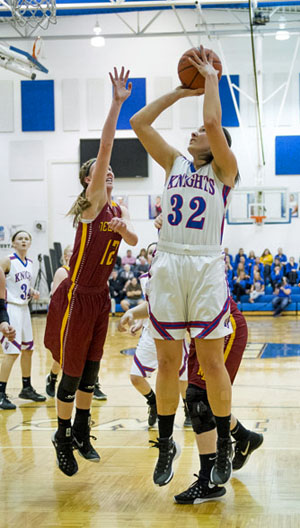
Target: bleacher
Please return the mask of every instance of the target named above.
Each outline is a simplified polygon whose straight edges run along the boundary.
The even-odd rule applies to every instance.
[[[249,303],[249,295],[242,295],[239,303],[238,304],[239,309],[244,313],[250,312],[250,316],[254,312],[265,312],[266,315],[273,313],[272,299],[274,298],[271,285],[267,285],[265,289],[265,294],[256,299],[254,303]],[[285,308],[284,312],[289,312],[291,316],[293,314],[297,315],[300,311],[300,287],[296,286],[291,286],[291,303]]]

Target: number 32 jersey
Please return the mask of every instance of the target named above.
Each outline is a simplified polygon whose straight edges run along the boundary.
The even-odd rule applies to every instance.
[[[214,172],[211,164],[207,164],[196,170],[192,162],[188,161],[185,157],[179,156],[175,160],[169,176],[165,184],[162,201],[162,207],[164,219],[160,235],[160,241],[166,250],[166,244],[170,244],[170,247],[186,245],[194,247],[205,246],[220,246],[222,241],[225,217],[229,202],[230,187],[225,185],[219,180]]]
[[[33,264],[31,260],[25,257],[25,262],[22,261],[16,253],[9,256],[10,262],[10,270],[6,277],[6,298],[8,303],[16,304],[21,305],[28,304],[30,297],[30,291],[32,276],[32,272]]]

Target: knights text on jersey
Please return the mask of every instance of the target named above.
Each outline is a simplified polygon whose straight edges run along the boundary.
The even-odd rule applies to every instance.
[[[193,246],[220,246],[222,240],[225,215],[229,204],[230,188],[222,183],[213,171],[211,163],[196,170],[192,163],[182,156],[178,156],[175,160],[169,176],[164,188],[162,200],[163,224],[160,234],[160,243],[170,243]]]
[[[111,205],[106,203],[102,210],[94,220],[90,222],[81,221],[78,226],[76,234],[73,252],[70,261],[70,269],[69,276],[72,282],[81,286],[89,288],[104,289],[107,285],[107,281],[115,263],[121,239],[121,235],[112,231],[108,225],[112,218],[117,217],[121,218],[122,214],[120,206],[114,203]]]
[[[20,305],[28,304],[30,297],[30,291],[32,276],[33,264],[31,260],[25,257],[24,263],[16,253],[15,253],[9,256],[10,262],[10,270],[6,277],[6,294],[7,302]]]

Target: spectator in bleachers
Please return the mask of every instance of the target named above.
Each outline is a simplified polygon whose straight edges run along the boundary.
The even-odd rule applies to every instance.
[[[250,273],[250,277],[251,281],[253,281],[254,275],[254,271],[258,270],[262,278],[263,276],[264,278],[264,266],[262,262],[260,262],[260,257],[256,257],[253,266],[251,266]]]
[[[256,299],[257,299],[265,293],[265,286],[264,281],[261,276],[258,270],[256,270],[255,272],[254,270],[254,275],[253,284],[251,285],[250,292],[250,297],[249,301],[250,303],[254,303]]]
[[[117,254],[115,265],[114,267],[118,269],[119,270],[122,266],[122,261],[120,256],[118,255]]]
[[[241,272],[244,272],[247,279],[250,279],[249,275],[248,275],[246,270],[245,267],[244,262],[239,262],[235,271],[234,269],[234,278],[235,280],[239,277]]]
[[[109,285],[110,297],[115,300],[115,303],[120,303],[123,298],[125,293],[124,294],[123,287],[124,287],[122,282],[118,275],[118,271],[119,270],[115,269],[112,272],[111,276],[109,279]]]
[[[283,268],[282,268],[278,265],[277,265],[273,268],[275,269],[271,272],[270,279],[273,289],[277,287],[280,283],[281,284],[283,276]]]
[[[147,250],[144,248],[143,247],[140,251],[140,252],[136,259],[136,264],[137,266],[140,262],[140,258],[143,257],[146,259],[147,259]]]
[[[122,308],[125,312],[131,308],[132,308],[143,302],[144,302],[143,294],[142,293],[142,289],[139,280],[135,277],[133,277],[127,284],[125,287],[125,297],[121,302],[121,306]]]
[[[122,259],[122,265],[125,266],[127,264],[131,265],[129,266],[134,266],[136,262],[136,258],[132,255],[132,250],[128,249],[125,256]]]
[[[277,259],[275,258],[279,259],[282,265],[286,265],[287,264],[287,260],[288,260],[286,255],[282,253],[284,252],[283,251],[282,248],[278,248],[278,254],[273,258]]]
[[[252,250],[251,250],[248,255],[247,260],[246,258],[246,263],[248,267],[248,271],[251,275],[251,270],[255,263],[256,255],[255,257],[255,252]]]
[[[292,286],[298,283],[298,276],[299,275],[298,270],[298,265],[295,261],[295,257],[290,257],[288,262],[285,267],[285,274],[288,279],[288,281]]]
[[[138,277],[143,274],[147,272],[149,268],[149,265],[146,258],[142,256],[141,256],[139,260],[139,264],[137,264],[134,270],[134,273],[136,277]]]
[[[244,249],[242,248],[240,248],[237,254],[236,253],[234,264],[233,266],[236,270],[237,268],[237,266],[240,261],[240,257],[243,256],[244,256],[245,260],[247,259],[247,255],[244,253]]]
[[[229,254],[226,254],[225,259],[225,267],[227,279],[230,290],[231,292],[233,288],[233,284],[234,272],[233,267],[232,267]]]
[[[282,282],[282,283],[275,288],[274,293],[274,297],[272,301],[274,311],[273,316],[276,317],[280,316],[282,312],[288,305],[291,301],[290,294],[291,296],[291,289],[290,285],[289,285],[286,277],[283,277]]]
[[[126,284],[126,283],[134,277],[134,274],[129,264],[125,264],[123,270],[122,268],[119,274],[119,278],[122,284],[122,286],[123,290]]]
[[[273,257],[270,251],[266,248],[263,252],[260,258],[260,261],[263,263],[264,267],[264,278],[265,284],[269,284],[268,283],[270,280],[271,270],[271,266],[273,261]]]
[[[231,266],[233,266],[233,257],[230,253],[229,255],[229,250],[227,247],[225,248],[224,249],[225,258],[227,256],[229,257]]]
[[[250,285],[251,287],[250,281],[243,270],[242,269],[239,273],[238,277],[235,277],[233,283],[233,292],[236,297],[236,301],[239,302],[242,295],[249,293]]]

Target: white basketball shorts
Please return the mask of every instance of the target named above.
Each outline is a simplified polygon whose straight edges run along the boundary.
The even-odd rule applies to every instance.
[[[7,305],[7,310],[9,317],[11,326],[13,326],[16,331],[16,336],[13,342],[9,342],[1,333],[1,342],[3,350],[5,354],[20,354],[22,350],[33,350],[34,345],[33,340],[32,327],[30,314],[28,304],[20,305],[9,303]]]
[[[162,251],[158,251],[153,260],[149,274],[150,278],[147,283],[146,292],[148,301],[151,336],[157,339],[174,340],[183,339],[188,329],[192,338],[213,339],[222,338],[232,332],[230,321],[230,294],[225,273],[224,257],[220,254],[207,256],[199,255],[182,255]]]
[[[148,327],[144,327],[138,343],[131,367],[131,374],[138,376],[150,378],[152,374],[158,367],[157,354],[154,340],[151,336]],[[188,378],[188,372],[187,368],[188,356],[188,343],[184,339],[183,344],[182,363],[179,372],[179,379],[185,382]]]

